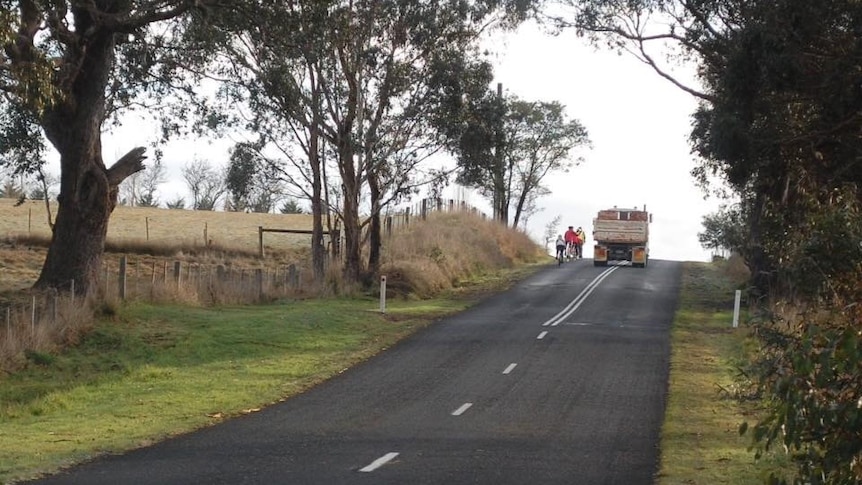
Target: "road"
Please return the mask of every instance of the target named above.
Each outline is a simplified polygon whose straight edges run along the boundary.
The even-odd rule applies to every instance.
[[[669,331],[677,301],[681,263],[653,260],[647,268],[595,267],[587,259],[549,268],[462,313],[439,321],[374,358],[298,396],[255,413],[122,455],[107,456],[38,482],[44,484],[260,484],[652,484],[657,469],[659,433],[665,406],[669,361]]]

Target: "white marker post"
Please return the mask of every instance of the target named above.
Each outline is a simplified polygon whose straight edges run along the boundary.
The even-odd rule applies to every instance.
[[[735,293],[734,311],[733,318],[733,328],[737,328],[739,321],[740,306],[741,300],[741,290],[736,290]]]
[[[380,312],[385,314],[386,310],[386,276],[381,274],[380,285]]]

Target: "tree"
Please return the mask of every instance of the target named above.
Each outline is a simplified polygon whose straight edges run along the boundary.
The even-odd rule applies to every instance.
[[[182,170],[182,176],[192,196],[192,210],[206,210],[210,211],[215,210],[216,206],[226,191],[225,176],[215,169],[205,160],[197,159],[186,164]]]
[[[150,166],[149,170],[142,172],[139,178],[140,194],[137,204],[141,207],[158,207],[160,202],[157,196],[158,187],[166,181],[166,177],[164,164],[157,162]]]
[[[98,279],[109,217],[116,204],[119,184],[130,175],[143,169],[144,147],[133,148],[107,168],[101,150],[101,132],[106,119],[145,91],[167,93],[181,81],[171,67],[180,55],[191,54],[193,50],[178,49],[186,26],[209,0],[133,1],[94,0],[85,2],[21,0],[0,5],[0,33],[3,39],[2,72],[0,76],[0,90],[3,94],[0,132],[4,138],[0,148],[4,162],[15,164],[24,171],[44,163],[42,133],[60,155],[61,177],[58,212],[50,246],[36,288],[67,287],[74,279],[76,291],[87,292]]]
[[[567,120],[562,105],[557,102],[526,102],[513,97],[503,98],[499,89],[496,97],[487,91],[479,98],[467,105],[464,120],[460,128],[449,131],[450,149],[458,155],[459,182],[479,189],[482,194],[491,198],[496,219],[508,225],[510,206],[514,203],[515,211],[512,227],[518,227],[525,212],[533,208],[538,197],[547,193],[541,182],[549,173],[568,170],[581,159],[571,160],[568,155],[575,147],[589,145],[587,130],[576,120]]]
[[[169,209],[185,209],[185,199],[179,196],[171,201],[166,202],[166,207]]]
[[[438,69],[450,69],[458,59],[475,55],[478,36],[489,17],[503,3],[513,11],[524,2],[445,1],[429,4],[396,0],[376,0],[367,2],[324,4],[313,2],[256,5],[247,23],[237,26],[247,37],[241,45],[228,44],[229,57],[235,61],[231,79],[250,79],[238,92],[251,107],[254,131],[263,134],[267,144],[284,158],[283,177],[297,186],[311,201],[314,221],[313,254],[322,254],[322,225],[317,222],[324,208],[321,201],[328,185],[324,155],[331,155],[338,175],[341,205],[326,207],[337,211],[343,223],[345,276],[354,282],[374,273],[379,262],[381,209],[388,203],[410,193],[429,179],[422,174],[420,163],[439,148],[428,124],[442,85],[432,81],[443,79],[458,80],[458,76],[437,76]],[[364,225],[369,225],[369,250],[368,269],[364,268],[360,256]],[[371,210],[368,218],[360,216],[360,203],[367,193]],[[305,158],[293,154],[290,141],[297,142]]]
[[[265,159],[259,156],[257,151],[250,143],[238,143],[232,148],[225,181],[228,197],[229,210],[267,213],[272,211],[282,193],[281,181],[279,177],[279,172]]]
[[[559,229],[562,218],[562,215],[556,215],[545,227],[544,236],[544,240],[546,247],[554,243],[556,239],[556,235],[559,234]]]
[[[513,99],[509,101],[504,131],[506,138],[505,166],[511,171],[506,174],[507,184],[507,199],[515,203],[515,215],[511,227],[518,227],[522,216],[534,205],[536,198],[549,192],[541,184],[547,175],[556,172],[567,171],[574,165],[580,163],[581,159],[572,160],[569,156],[573,149],[580,146],[589,145],[587,130],[576,120],[567,120],[564,111],[564,106],[557,102],[529,102]]]
[[[703,219],[704,232],[698,233],[698,239],[704,249],[709,249],[715,252],[726,250],[739,254],[747,261],[750,252],[747,246],[747,233],[745,216],[739,203],[728,207],[724,207],[716,213],[705,215]]]
[[[298,201],[294,198],[287,198],[282,204],[279,209],[279,212],[283,214],[304,214],[304,209],[300,205]]]

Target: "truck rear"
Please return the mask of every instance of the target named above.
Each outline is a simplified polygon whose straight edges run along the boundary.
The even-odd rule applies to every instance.
[[[648,246],[649,226],[653,216],[647,212],[645,205],[643,210],[635,209],[614,208],[599,211],[597,217],[593,220],[594,262],[594,266],[606,266],[609,261],[629,261],[633,267],[643,267],[647,266],[649,251]]]

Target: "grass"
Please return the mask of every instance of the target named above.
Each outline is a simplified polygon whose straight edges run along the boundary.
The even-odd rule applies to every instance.
[[[102,454],[123,451],[215,423],[232,416],[255,411],[264,406],[300,392],[381,351],[436,318],[466,308],[469,300],[390,301],[385,316],[375,312],[376,299],[327,299],[260,306],[205,308],[136,304],[123,308],[114,319],[99,322],[80,344],[48,359],[34,359],[26,369],[0,380],[0,483],[30,477]]]
[[[770,455],[758,461],[754,461],[754,452],[749,450],[751,435],[739,436],[739,427],[743,422],[756,420],[756,410],[752,404],[741,404],[726,391],[735,388],[739,368],[752,348],[748,329],[743,325],[736,329],[732,329],[734,278],[727,273],[728,264],[686,263],[679,305],[672,332],[672,351],[668,401],[661,437],[661,462],[657,483],[664,485],[762,484],[770,471],[790,465],[782,456]]]

